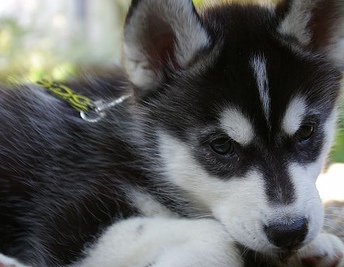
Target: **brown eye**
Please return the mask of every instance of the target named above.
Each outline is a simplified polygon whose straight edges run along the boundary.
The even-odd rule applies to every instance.
[[[213,151],[221,155],[232,155],[234,152],[234,148],[232,139],[221,137],[210,142],[209,144]]]
[[[299,129],[296,134],[296,138],[300,141],[306,141],[310,139],[314,133],[315,131],[315,125],[313,124],[303,124]]]

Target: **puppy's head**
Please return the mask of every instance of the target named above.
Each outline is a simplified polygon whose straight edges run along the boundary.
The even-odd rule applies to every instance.
[[[165,178],[164,182],[179,187],[192,202],[196,203],[222,223],[237,242],[251,249],[263,252],[275,252],[295,250],[314,239],[322,226],[322,207],[315,183],[333,138],[336,114],[335,106],[339,90],[340,68],[344,62],[344,2],[340,0],[304,0],[284,1],[275,10],[256,6],[224,5],[207,9],[198,15],[190,0],[142,0],[133,2],[126,21],[123,63],[137,94],[137,106],[145,117],[142,128],[157,145],[162,165],[156,166]]]

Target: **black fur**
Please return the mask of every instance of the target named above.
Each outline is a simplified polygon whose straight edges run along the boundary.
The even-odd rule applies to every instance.
[[[96,238],[100,231],[117,219],[127,217],[137,213],[135,208],[128,205],[121,187],[128,183],[144,183],[139,179],[143,172],[132,163],[137,161],[134,148],[122,137],[118,137],[126,125],[120,121],[129,116],[123,106],[108,115],[107,119],[95,124],[85,122],[68,105],[53,98],[41,89],[30,86],[21,86],[13,89],[3,89],[1,97],[1,124],[3,129],[0,133],[1,186],[0,191],[1,251],[6,254],[15,256],[24,261],[39,262],[39,266],[52,266],[70,263],[78,257],[85,244]],[[122,84],[121,80],[105,81],[99,80],[96,85],[98,93],[105,92],[110,85],[113,94],[120,91]],[[32,91],[39,91],[38,96]]]

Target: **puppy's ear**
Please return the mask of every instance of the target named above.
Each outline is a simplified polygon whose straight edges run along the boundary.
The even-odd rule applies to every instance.
[[[281,34],[290,36],[296,39],[298,43],[305,47],[317,52],[324,53],[338,66],[342,68],[344,67],[344,0],[284,0],[277,8],[277,12],[281,19],[278,28],[278,30]]]
[[[173,71],[187,68],[193,63],[196,58],[198,53],[207,48],[210,44],[210,38],[207,32],[204,28],[194,7],[191,0],[133,0],[127,17],[124,34],[123,63],[126,70],[132,83],[141,89],[148,89],[153,87],[161,81],[166,67]]]

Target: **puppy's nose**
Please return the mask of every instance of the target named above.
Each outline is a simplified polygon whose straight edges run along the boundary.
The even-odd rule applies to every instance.
[[[280,248],[285,250],[289,250],[296,249],[304,240],[308,232],[308,220],[304,218],[299,218],[290,222],[275,222],[269,225],[264,226],[264,230],[266,234],[269,241],[276,246]]]

